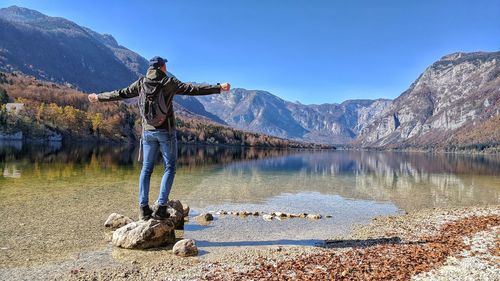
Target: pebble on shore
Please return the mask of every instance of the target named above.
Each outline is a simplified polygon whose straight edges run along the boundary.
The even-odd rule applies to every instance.
[[[198,255],[198,249],[196,245],[194,240],[190,239],[184,239],[179,241],[174,245],[173,250],[174,255],[180,256],[183,257],[194,256]]]
[[[265,214],[262,216],[264,220],[269,221],[273,220],[274,218],[274,216],[267,214]]]
[[[198,223],[204,225],[208,225],[212,220],[213,222],[214,218],[212,214],[208,213],[202,213],[195,218]]]
[[[280,220],[283,218],[304,218],[316,220],[323,218],[324,217],[320,214],[295,213],[277,212],[272,212],[269,214],[265,214],[261,212],[256,211],[252,212],[248,211],[227,211],[221,210],[217,212],[214,214],[221,215],[232,215],[244,217],[249,216],[258,216],[262,215],[267,217],[263,218],[266,220],[270,220],[275,219]],[[326,218],[331,218],[332,216],[327,214]]]

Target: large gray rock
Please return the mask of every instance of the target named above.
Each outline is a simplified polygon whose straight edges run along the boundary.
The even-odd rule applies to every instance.
[[[174,230],[180,226],[183,226],[183,207],[179,200],[172,200],[167,203],[167,210],[170,215],[170,217],[164,220],[159,220],[151,219],[147,221],[139,221],[130,223],[116,230],[113,234],[112,239],[112,243],[114,246],[131,249],[143,249],[160,246],[175,242],[175,235]]]
[[[147,221],[139,221],[130,223],[116,230],[113,234],[112,239],[112,244],[115,246],[130,249],[143,249],[160,246],[175,242],[175,232],[174,234],[175,225],[171,219],[161,220],[158,220],[151,219]]]
[[[116,229],[126,225],[134,221],[130,218],[116,213],[112,213],[105,222],[104,225],[105,227],[113,229]]]
[[[198,250],[194,240],[190,239],[184,239],[179,241],[175,244],[173,248],[173,252],[175,255],[184,257],[191,256],[195,256],[198,254]]]

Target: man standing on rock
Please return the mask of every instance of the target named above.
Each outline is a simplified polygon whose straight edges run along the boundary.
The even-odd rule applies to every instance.
[[[166,206],[176,171],[177,149],[177,143],[175,125],[175,118],[172,104],[174,95],[201,95],[218,94],[222,91],[229,91],[230,87],[229,83],[199,86],[184,83],[173,77],[167,76],[166,59],[157,56],[151,59],[146,77],[139,79],[126,88],[119,90],[97,94],[93,93],[88,96],[89,101],[93,103],[98,102],[112,101],[139,96],[139,108],[141,112],[143,131],[141,142],[144,157],[139,182],[139,202],[141,219],[147,220],[152,217],[156,219],[165,219],[169,217]],[[161,152],[164,163],[164,174],[161,182],[159,195],[154,212],[149,206],[149,189],[151,176],[158,151]]]

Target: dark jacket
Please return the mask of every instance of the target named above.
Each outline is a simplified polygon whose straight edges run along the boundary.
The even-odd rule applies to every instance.
[[[148,70],[145,78],[141,78],[136,81],[126,88],[110,92],[100,93],[98,96],[98,100],[102,102],[107,101],[113,101],[123,99],[132,98],[138,96],[146,79],[148,79],[160,82],[163,88],[163,94],[165,98],[167,109],[167,118],[163,124],[157,127],[154,127],[148,124],[143,119],[144,130],[148,130],[165,129],[170,131],[175,129],[175,118],[173,108],[173,99],[174,95],[189,95],[193,96],[200,95],[206,95],[220,93],[221,89],[220,85],[202,85],[198,86],[181,82],[176,77],[169,77],[162,71],[158,69],[150,67]]]

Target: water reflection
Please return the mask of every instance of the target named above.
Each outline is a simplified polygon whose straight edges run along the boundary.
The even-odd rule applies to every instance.
[[[337,231],[347,231],[352,223],[363,223],[378,215],[393,214],[402,209],[407,210],[431,207],[439,207],[498,204],[500,192],[500,156],[349,151],[303,151],[246,149],[238,147],[219,147],[179,146],[179,167],[171,196],[189,203],[194,213],[221,209],[232,210],[303,212],[334,215],[332,219],[313,222],[306,220],[291,220],[269,223],[259,218],[242,219],[229,217],[215,221],[212,227],[194,229],[188,224],[185,236],[210,242],[204,246],[224,246],[240,240],[252,245],[257,241],[280,244],[301,239],[302,243],[329,238]],[[102,237],[102,223],[110,213],[115,212],[137,218],[138,178],[140,165],[137,161],[136,147],[113,145],[100,146],[76,145],[71,147],[39,144],[5,143],[0,146],[0,215],[3,219],[0,240],[0,245],[9,249],[0,256],[0,264],[14,266],[70,258],[73,253],[106,247],[107,243]],[[151,199],[156,197],[162,174],[158,168],[152,175]]]
[[[62,143],[38,143],[24,144],[20,141],[14,141],[0,143],[0,163],[5,163],[15,161],[25,163],[63,163],[88,164],[97,161],[106,167],[119,166],[133,166],[137,165],[138,147],[134,146],[105,144],[95,145],[84,143],[60,145]],[[251,160],[288,155],[294,151],[288,150],[247,148],[231,146],[210,146],[180,145],[178,151],[179,156],[178,165],[192,167],[223,164],[241,160]],[[156,162],[162,162],[159,155]]]
[[[451,173],[455,174],[494,175],[500,175],[500,157],[493,155],[476,155],[442,154],[412,153],[390,152],[350,151],[337,151],[333,152],[326,152],[312,153],[308,152],[280,158],[276,158],[248,163],[239,163],[230,166],[235,170],[248,169],[255,169],[265,171],[276,171],[299,172],[307,174],[328,175],[359,175],[374,174],[379,176],[394,175],[410,175],[427,174],[431,173],[436,174]]]
[[[499,204],[500,189],[500,157],[493,155],[470,155],[353,151],[306,151],[249,149],[234,147],[180,145],[179,150],[179,171],[175,184],[173,195],[190,200],[201,207],[213,204],[221,204],[229,202],[261,202],[284,193],[295,193],[309,191],[340,195],[347,198],[386,201],[390,201],[405,210],[428,207],[460,206],[478,204]],[[136,183],[138,170],[141,164],[136,161],[138,147],[113,145],[90,146],[86,145],[70,146],[59,146],[39,144],[23,145],[16,143],[0,145],[0,174],[4,181],[0,180],[0,188],[7,178],[14,179],[26,176],[27,184],[32,180],[60,179],[69,178],[77,182],[82,177],[95,177],[112,185],[120,179],[132,186]]]
[[[201,186],[218,185],[217,190],[213,192],[205,191],[202,197],[192,198],[199,204],[216,201],[238,201],[249,196],[258,202],[279,195],[284,192],[295,193],[306,191],[313,191],[325,194],[337,194],[347,198],[386,201],[391,201],[400,208],[408,210],[431,207],[441,207],[495,204],[499,204],[500,186],[500,157],[490,155],[468,155],[351,151],[337,151],[333,152],[303,153],[274,158],[232,163],[220,168],[218,172],[203,179]]]
[[[172,196],[186,199],[201,207],[230,202],[261,202],[284,193],[315,192],[338,195],[348,198],[372,200],[390,201],[405,210],[428,207],[481,204],[498,204],[500,191],[500,157],[493,155],[467,155],[355,151],[304,151],[249,149],[235,147],[180,145],[179,150],[179,169]],[[83,145],[67,146],[3,144],[0,148],[0,176],[0,187],[6,184],[5,180],[23,177],[26,181],[50,179],[70,179],[78,183],[89,177],[101,179],[102,185],[114,185],[118,182],[126,182],[128,186],[135,186],[140,165],[137,161],[137,148],[132,146],[107,145],[93,146]],[[153,182],[162,174],[159,168],[153,176]]]

